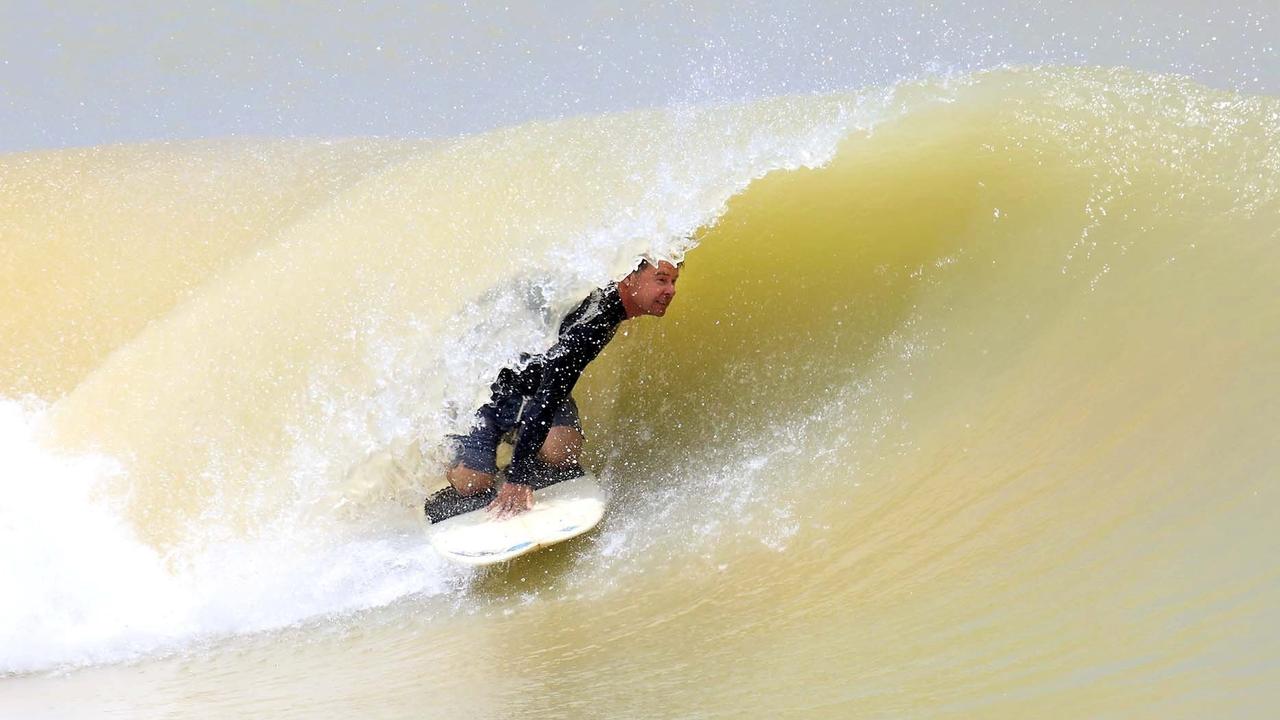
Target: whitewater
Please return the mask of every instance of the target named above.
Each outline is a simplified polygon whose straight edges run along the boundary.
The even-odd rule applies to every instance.
[[[31,714],[68,672],[95,691],[135,670],[138,692],[114,707],[141,716],[175,706],[219,715],[284,692],[299,716],[336,704],[347,712],[460,717],[596,717],[601,696],[616,716],[722,717],[741,711],[747,693],[755,716],[1255,716],[1274,706],[1280,632],[1275,428],[1280,426],[1280,100],[1205,87],[1185,78],[1116,68],[1005,68],[840,92],[579,116],[446,139],[210,140],[25,152],[0,156],[0,483],[0,665],[14,710]],[[552,340],[559,318],[591,289],[622,276],[641,257],[684,260],[679,296],[667,318],[629,323],[577,386],[591,467],[614,497],[601,531],[491,573],[446,566],[423,543],[419,502],[442,479],[445,435],[465,427],[497,370]],[[306,676],[340,662],[347,680],[322,686]],[[212,692],[215,681],[258,687],[231,701]],[[501,668],[508,682],[488,683],[484,668]]]

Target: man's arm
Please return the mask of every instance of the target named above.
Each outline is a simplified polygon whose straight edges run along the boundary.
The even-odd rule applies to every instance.
[[[499,519],[512,516],[532,508],[533,502],[531,482],[539,468],[537,453],[546,440],[556,411],[569,396],[581,373],[607,342],[608,336],[601,342],[583,342],[595,337],[580,338],[571,337],[562,339],[546,356],[538,392],[525,404],[521,419],[519,434],[512,461],[507,471],[507,482],[503,484],[489,508]]]
[[[594,337],[566,337],[546,354],[538,392],[526,402],[521,416],[519,436],[507,474],[508,482],[527,483],[537,471],[536,456],[546,439],[556,412],[568,398],[582,373],[603,347],[604,342],[586,342]]]

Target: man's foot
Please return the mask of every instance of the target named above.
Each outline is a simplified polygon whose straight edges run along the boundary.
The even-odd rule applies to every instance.
[[[543,488],[568,480],[583,476],[586,472],[576,463],[567,467],[552,467],[538,462],[536,471],[528,484],[535,490]]]
[[[424,511],[429,523],[436,523],[448,518],[487,506],[497,495],[496,491],[492,488],[470,496],[463,496],[451,485],[428,496],[424,506]],[[543,488],[584,475],[584,470],[577,464],[564,468],[554,468],[538,463],[537,471],[527,484],[535,490]]]
[[[462,496],[453,486],[449,486],[428,497],[424,505],[424,511],[428,522],[434,524],[448,518],[485,507],[494,499],[496,493],[492,488],[470,496]]]

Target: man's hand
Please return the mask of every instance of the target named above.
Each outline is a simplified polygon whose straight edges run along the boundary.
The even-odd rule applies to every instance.
[[[502,485],[496,497],[487,507],[488,513],[493,517],[500,520],[515,516],[532,508],[533,504],[533,491],[530,486],[518,483],[507,482]]]

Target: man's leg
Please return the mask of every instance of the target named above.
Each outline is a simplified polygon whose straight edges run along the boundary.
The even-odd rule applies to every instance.
[[[496,409],[487,405],[478,410],[476,424],[468,434],[451,437],[454,447],[454,460],[446,475],[450,485],[428,497],[424,505],[424,511],[429,521],[433,523],[455,515],[482,507],[494,498],[494,477],[497,473],[496,460],[496,449],[503,431]]]
[[[503,434],[508,428],[504,419],[512,408],[497,409],[487,406],[481,409],[477,426],[466,436],[453,436],[456,447],[455,461],[445,474],[451,486],[428,498],[425,506],[427,517],[433,522],[473,508],[475,501],[488,502],[494,495],[494,479],[498,471],[496,464],[496,450]],[[537,455],[538,461],[553,471],[553,476],[542,479],[553,483],[582,473],[577,463],[584,440],[578,418],[576,404],[571,398],[562,405],[553,418],[553,425]]]
[[[465,466],[460,460],[447,471],[447,479],[460,495],[469,496],[486,491],[493,487],[495,474],[481,471]]]
[[[577,466],[584,440],[582,432],[577,427],[561,425],[552,427],[549,431],[547,437],[539,451],[537,457],[540,462],[546,466],[558,469],[565,469]]]
[[[492,501],[496,494],[493,488],[493,480],[495,473],[488,473],[467,467],[461,458],[446,474],[451,485],[427,497],[424,506],[424,511],[429,522],[434,523],[456,515],[483,507]]]
[[[569,398],[561,406],[554,415],[547,437],[537,455],[537,459],[544,465],[552,469],[559,470],[576,469],[584,442],[584,438],[576,404],[573,398]]]
[[[452,487],[462,496],[471,496],[491,490],[494,486],[494,478],[498,471],[496,460],[497,449],[502,437],[513,425],[518,406],[519,399],[508,399],[496,405],[487,404],[478,409],[474,426],[467,435],[453,436],[455,452],[452,466],[448,470],[446,476]]]

